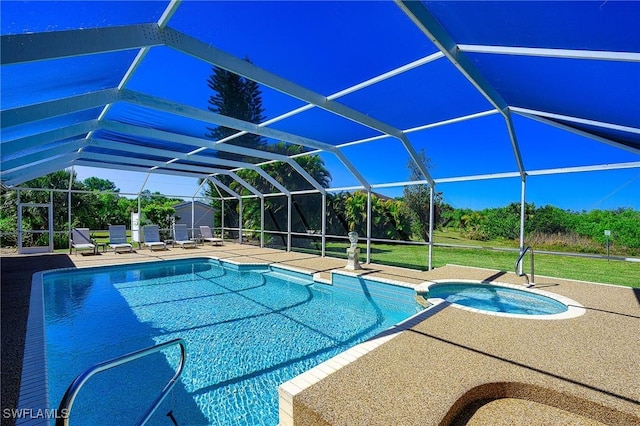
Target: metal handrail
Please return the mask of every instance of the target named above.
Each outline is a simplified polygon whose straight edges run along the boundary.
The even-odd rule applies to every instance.
[[[531,246],[527,246],[522,252],[518,258],[515,263],[514,272],[519,276],[526,276],[523,272],[519,271],[519,267],[525,255],[528,250],[530,253],[531,273],[531,280],[527,277],[528,285],[531,286],[535,283],[534,266],[534,252]]]
[[[181,355],[180,363],[174,375],[165,386],[160,394],[150,406],[136,425],[141,426],[147,422],[176,383],[183,370],[186,359],[186,345],[183,339],[178,338],[115,358],[95,365],[89,368],[76,377],[65,393],[60,403],[58,413],[65,413],[56,420],[56,426],[66,426],[69,424],[70,412],[74,401],[81,388],[93,375],[160,351],[176,344],[180,345]]]

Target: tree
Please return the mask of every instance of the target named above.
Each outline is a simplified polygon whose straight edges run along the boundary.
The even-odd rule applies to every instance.
[[[146,224],[157,224],[161,230],[170,229],[175,215],[175,207],[174,209],[175,202],[171,201],[164,202],[156,202],[148,204],[142,208],[142,211]],[[165,231],[161,231],[165,237],[170,236]]]
[[[430,186],[426,184],[418,185],[405,186],[403,193],[403,198],[408,207],[412,210],[416,217],[418,230],[422,239],[427,242],[429,241],[430,202]],[[410,174],[409,179],[414,181],[424,179],[423,175],[415,162],[410,158],[408,162],[408,167]],[[438,211],[438,205],[442,203],[442,193],[434,193],[434,222],[437,223]],[[423,148],[418,154],[418,161],[428,170],[430,166],[430,161]]]
[[[215,113],[257,124],[265,120],[261,91],[257,83],[221,68],[214,67],[213,72],[207,80],[207,86],[215,92],[208,99],[208,109]],[[248,133],[227,142],[231,144],[255,149],[262,146],[266,143],[260,135]],[[216,140],[220,140],[238,132],[238,130],[222,126],[213,128],[207,127],[208,132],[205,136]],[[242,157],[232,153],[218,152],[217,154],[220,158],[231,159],[242,159]],[[247,57],[246,62],[251,62]]]
[[[209,111],[250,122],[257,123],[265,121],[261,92],[258,83],[219,68],[214,68],[213,73],[207,81],[207,86],[215,92],[208,99]],[[301,231],[320,228],[321,218],[318,214],[318,201],[310,196],[294,196],[292,202],[294,211],[292,219],[292,229]],[[297,171],[285,162],[276,162],[262,166],[265,171],[290,191],[312,189],[311,184],[301,177]],[[246,134],[225,142],[253,149],[266,150],[288,156],[304,153],[304,147],[281,142],[269,146],[261,136],[253,134]],[[265,203],[266,227],[277,230],[287,229],[287,202],[285,197],[270,198]],[[329,184],[331,177],[322,160],[317,154],[298,157],[294,160],[318,182],[326,188]],[[243,204],[243,228],[248,229],[258,229],[260,224],[260,206],[257,200],[246,200]],[[252,170],[243,170],[237,173],[243,179],[263,193],[273,192],[273,186]],[[215,128],[208,128],[207,136],[218,141],[238,132],[237,130],[220,126]],[[248,190],[226,176],[219,176],[221,181],[242,195],[248,194]],[[255,162],[255,159],[230,153],[217,152],[219,158],[250,162]],[[225,225],[237,226],[237,213],[225,208]],[[213,198],[217,197],[217,191],[209,181],[205,194]],[[214,201],[212,205],[220,209],[220,202]]]
[[[86,190],[93,191],[102,191],[119,192],[120,190],[116,187],[115,183],[109,180],[99,178],[95,177],[89,177],[83,181],[84,187],[85,185]]]

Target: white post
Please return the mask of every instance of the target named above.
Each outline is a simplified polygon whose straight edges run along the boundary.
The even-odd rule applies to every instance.
[[[72,196],[71,191],[73,178],[74,168],[72,165],[70,175],[68,191],[68,238],[69,254],[73,253],[72,252],[71,236],[72,234],[72,213],[71,208],[72,200]]]
[[[327,200],[326,193],[322,193],[322,204],[321,209],[322,213],[321,230],[322,235],[321,238],[321,256],[325,258],[326,250],[326,210]]]
[[[434,183],[430,187],[430,196],[429,219],[429,243],[428,266],[428,270],[431,270],[433,267],[432,258],[433,260],[433,239],[434,217]]]
[[[526,175],[523,175],[521,186],[521,206],[520,229],[520,256],[524,252],[525,236],[525,203],[526,181]],[[519,269],[519,274],[523,274],[523,266],[524,260],[520,262]]]
[[[195,200],[192,196],[191,211],[191,229],[192,237],[194,238],[196,237],[195,232]]]
[[[367,237],[366,242],[367,246],[366,259],[366,263],[369,264],[371,260],[370,256],[371,252],[371,226],[372,220],[371,216],[372,212],[372,203],[371,201],[372,195],[370,187],[367,192],[367,222],[366,227]]]
[[[225,202],[224,198],[221,198],[221,238],[224,242],[224,231],[225,219],[224,221],[225,213]]]
[[[50,190],[50,205],[48,209],[49,233],[49,252],[53,252],[54,250],[54,233],[53,210],[54,207],[53,202],[53,196],[54,192]]]
[[[265,206],[264,198],[263,196],[260,200],[261,204],[261,215],[260,236],[260,247],[263,248],[264,246],[264,222],[265,218],[264,214]]]
[[[290,193],[287,197],[288,206],[287,221],[287,252],[291,252],[291,242],[292,238],[291,234],[292,228],[292,197]]]
[[[241,197],[239,200],[239,215],[238,219],[239,225],[238,223],[239,237],[239,244],[242,244],[243,240],[243,201]]]
[[[18,224],[17,235],[17,241],[18,253],[21,254],[22,252],[23,239],[22,222],[22,213],[21,200],[20,191],[18,188],[17,193]],[[71,238],[71,233],[68,237]],[[71,253],[71,247],[70,249],[70,255]]]

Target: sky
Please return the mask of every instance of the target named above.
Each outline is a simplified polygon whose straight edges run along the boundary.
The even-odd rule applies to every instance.
[[[256,65],[326,97],[439,51],[392,2],[296,2],[204,2],[184,1],[168,26],[241,58],[248,58]],[[415,149],[425,151],[434,179],[518,171],[504,119],[498,114],[425,130],[411,131],[415,127],[491,110],[492,106],[445,57],[336,99],[341,103],[406,132]],[[501,58],[487,65],[480,56],[468,55],[481,70],[495,76],[491,82],[510,104],[584,115],[597,114],[616,124],[640,128],[639,83],[636,65],[623,63],[604,69],[596,62],[580,74],[574,61],[524,58],[510,63],[511,73],[499,73],[505,64]],[[509,24],[514,31],[502,32],[497,26],[506,21],[498,4],[485,17],[482,10],[458,11],[449,31],[461,42],[489,43],[506,33],[506,44],[539,47],[579,48],[585,39],[593,45],[588,48],[607,50],[614,45],[630,51],[640,51],[640,36],[636,30],[623,39],[617,33],[633,27],[633,13],[625,13],[617,3],[603,5],[597,2],[577,19],[564,3],[554,8],[536,6],[537,1],[512,3]],[[630,169],[527,177],[526,200],[537,205],[551,204],[574,211],[626,207],[640,209],[640,167]],[[60,69],[60,78],[24,78],[35,70],[27,64],[3,73],[3,108],[30,89],[34,101],[116,86],[136,52],[126,51],[53,61],[48,70]],[[536,170],[640,161],[639,155],[515,115],[513,120],[525,170]],[[161,15],[164,2],[102,2],[60,3],[47,13],[12,2],[3,3],[2,33],[74,28],[154,21]],[[206,85],[212,66],[170,48],[154,46],[125,88],[205,110],[211,92]],[[371,184],[408,181],[408,154],[398,139],[387,138],[341,149]],[[335,146],[379,135],[377,131],[315,108],[269,126]],[[455,207],[481,209],[520,201],[521,181],[517,178],[438,184],[445,201]],[[158,174],[147,174],[77,166],[78,179],[96,176],[113,181],[123,193],[138,193],[142,188],[187,198],[198,192],[197,180]],[[107,114],[107,119],[174,130],[189,136],[203,137],[207,124],[190,119],[170,120],[158,111],[119,103]],[[270,119],[301,106],[304,102],[261,85],[265,116]],[[334,154],[321,154],[332,175],[331,187],[345,187],[359,184]],[[600,27],[598,38],[587,28],[605,13],[604,24],[615,22],[616,26]],[[375,189],[391,197],[402,195],[402,188]],[[442,3],[433,13],[445,15],[452,4]],[[627,79],[638,86],[620,87],[614,83]],[[472,28],[478,30],[479,40],[468,40]],[[518,25],[530,26],[518,32]],[[560,39],[562,45],[550,45]]]

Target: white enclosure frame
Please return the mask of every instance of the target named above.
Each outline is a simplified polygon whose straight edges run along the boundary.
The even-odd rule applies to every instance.
[[[287,251],[292,250],[292,196],[304,193],[320,193],[322,200],[321,256],[326,255],[326,205],[328,192],[361,190],[367,193],[366,262],[371,261],[371,196],[374,189],[412,185],[429,185],[431,201],[427,266],[431,270],[433,251],[433,200],[436,186],[441,183],[518,177],[521,182],[520,253],[524,251],[524,229],[527,182],[533,176],[631,168],[640,168],[640,161],[538,170],[530,170],[525,167],[512,117],[515,114],[640,155],[640,149],[558,123],[556,120],[640,135],[638,128],[509,105],[468,58],[466,53],[472,53],[639,63],[640,53],[458,44],[421,1],[395,0],[396,5],[439,51],[326,96],[309,89],[170,27],[171,19],[182,2],[172,0],[157,22],[109,27],[5,35],[1,37],[1,60],[2,66],[132,49],[137,49],[137,54],[117,86],[88,93],[2,110],[0,120],[2,129],[34,123],[50,118],[101,107],[101,114],[95,119],[11,139],[3,137],[0,176],[5,187],[19,190],[22,183],[51,172],[77,165],[143,172],[149,177],[151,173],[204,179],[214,185],[222,204],[223,232],[225,199],[234,199],[239,201],[239,243],[243,236],[243,199],[258,198],[262,206],[260,246],[264,246],[264,205],[266,197],[283,196],[287,198]],[[232,72],[289,96],[304,101],[304,105],[261,123],[248,122],[132,90],[127,85],[150,50],[156,46],[165,46],[203,62]],[[339,102],[339,98],[440,60],[447,60],[491,105],[491,109],[405,129],[399,129],[377,118]],[[503,119],[513,154],[514,171],[472,176],[433,178],[420,159],[409,137],[415,132],[489,116],[498,113]],[[371,184],[342,149],[386,138],[397,139],[422,174],[422,180]],[[196,137],[140,126],[110,121],[107,113],[116,103],[126,103],[237,130],[222,141]],[[379,135],[336,145],[269,127],[275,123],[312,109],[317,108],[375,130]],[[324,188],[295,161],[298,156],[324,153],[332,154],[359,184],[346,188]],[[276,139],[308,148],[308,152],[290,156],[232,145],[227,142],[248,133]],[[275,161],[288,163],[313,189],[295,192],[282,185],[261,167]],[[94,136],[99,129],[125,134],[131,138],[149,138],[193,147],[189,153],[100,139]],[[279,192],[262,193],[239,176],[239,170],[254,170]],[[199,154],[207,148],[262,159],[258,164],[214,158]],[[221,182],[219,176],[228,176],[252,195],[243,195]],[[110,155],[89,152],[87,146],[119,150],[127,155]],[[143,154],[169,159],[163,161],[144,159]],[[146,179],[137,196],[141,194],[146,184]],[[73,192],[69,183],[69,200]]]

